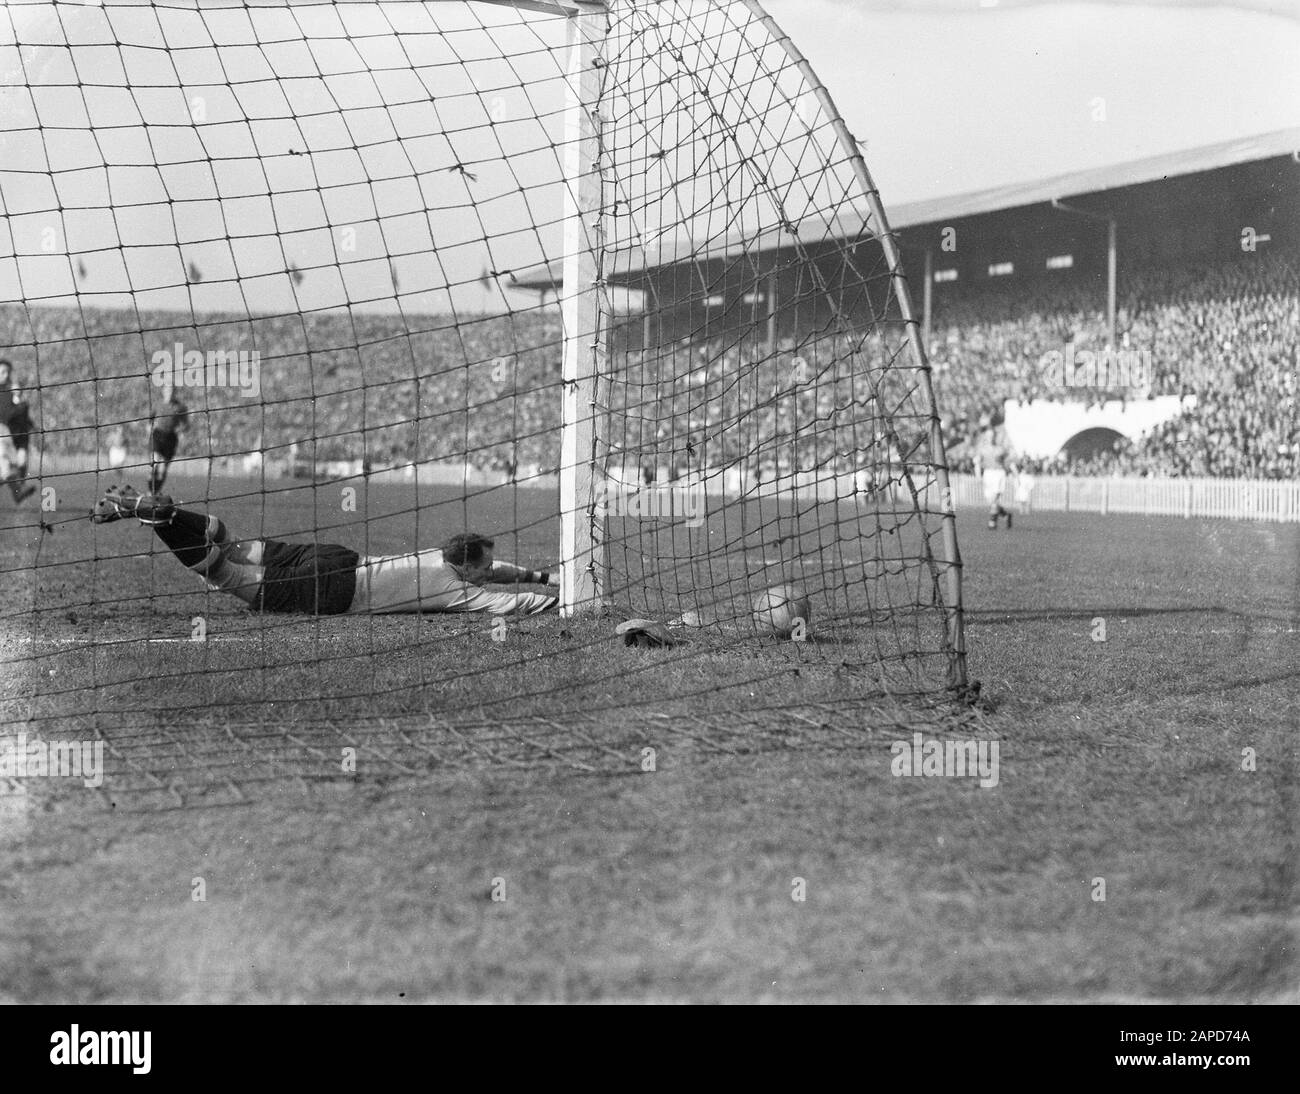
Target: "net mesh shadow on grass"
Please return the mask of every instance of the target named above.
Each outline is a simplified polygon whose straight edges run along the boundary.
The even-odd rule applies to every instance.
[[[604,777],[633,776],[652,771],[713,759],[778,752],[887,752],[892,739],[908,740],[923,723],[930,733],[971,729],[971,715],[943,705],[903,711],[875,699],[854,704],[842,702],[779,704],[728,715],[723,711],[623,711],[615,719],[608,710],[558,716],[489,717],[421,715],[281,724],[216,720],[179,726],[159,714],[107,725],[100,714],[62,721],[57,736],[24,729],[24,738],[48,746],[63,739],[102,744],[102,783],[89,787],[82,778],[0,778],[6,793],[24,793],[34,811],[103,810],[128,813],[240,805],[271,797],[334,793],[380,794],[415,787],[449,773],[511,773],[552,777],[558,773]]]
[[[398,619],[379,629],[371,621],[315,620],[267,633],[254,617],[220,616],[209,641],[157,635],[154,620],[114,617],[110,639],[101,624],[51,627],[41,633],[11,633],[0,646],[10,670],[0,688],[0,746],[19,740],[102,748],[104,782],[89,790],[76,778],[26,778],[29,805],[52,811],[93,808],[126,811],[232,805],[277,795],[407,787],[454,772],[573,773],[606,777],[639,774],[651,748],[658,767],[700,759],[761,753],[864,750],[970,716],[941,697],[916,693],[914,674],[901,671],[892,680],[877,674],[870,627],[839,636],[832,626],[806,640],[720,640],[709,628],[675,631],[683,641],[672,649],[628,649],[615,637],[610,620],[541,621],[495,643],[481,621]]]

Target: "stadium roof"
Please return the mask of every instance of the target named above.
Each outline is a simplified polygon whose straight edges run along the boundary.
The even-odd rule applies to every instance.
[[[1084,170],[1032,182],[1012,184],[958,196],[887,206],[886,211],[892,227],[899,228],[1014,208],[1172,178],[1300,152],[1300,125],[1263,134],[1093,169]]]
[[[1022,183],[1016,183],[966,194],[885,206],[891,227],[896,230],[1071,198],[1288,155],[1300,156],[1300,125],[1248,137]],[[510,287],[535,291],[557,291],[563,287],[561,263],[554,263],[513,279]],[[815,235],[802,225],[800,236],[805,243],[857,236],[865,223],[864,219],[851,222],[843,218],[815,225]],[[775,228],[744,238],[745,250],[778,248],[791,244],[787,232]],[[691,254],[694,259],[718,257],[736,249],[739,235],[714,240]],[[666,254],[656,262],[647,253],[643,269],[672,264],[678,259]],[[640,271],[625,268],[618,273],[623,277]]]

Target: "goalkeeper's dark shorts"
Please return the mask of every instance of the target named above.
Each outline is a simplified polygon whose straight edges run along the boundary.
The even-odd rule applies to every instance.
[[[332,544],[297,544],[267,539],[263,546],[264,579],[254,610],[325,615],[346,613],[352,604],[355,595],[360,555],[346,547]]]

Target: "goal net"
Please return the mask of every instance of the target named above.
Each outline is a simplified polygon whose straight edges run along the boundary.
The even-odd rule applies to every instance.
[[[109,741],[147,786],[144,756],[201,754],[190,727],[218,723],[242,742],[286,741],[284,725],[477,725],[440,740],[441,753],[512,755],[498,727],[519,720],[543,754],[588,725],[590,765],[603,747],[601,711],[682,712],[703,727],[739,726],[746,705],[847,704],[877,696],[939,697],[965,684],[958,554],[939,421],[895,242],[855,141],[800,53],[754,0],[487,2],[280,0],[13,0],[0,9],[0,352],[13,377],[0,401],[29,408],[5,442],[11,478],[39,492],[3,510],[4,731],[85,727]],[[287,615],[253,610],[204,584],[136,521],[95,527],[85,514],[111,484],[149,488],[159,424],[179,426],[164,490],[185,508],[219,516],[240,539],[343,544],[368,557],[410,554],[469,530],[493,537],[496,557],[560,573],[561,613],[522,619],[440,614]],[[674,646],[625,651],[613,625],[634,616],[664,623]],[[759,600],[770,589],[794,590],[789,611]]]

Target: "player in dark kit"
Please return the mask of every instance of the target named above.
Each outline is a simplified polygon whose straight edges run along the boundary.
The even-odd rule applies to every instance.
[[[28,404],[21,390],[14,381],[12,365],[8,360],[0,360],[0,421],[9,432],[14,452],[14,466],[7,480],[16,503],[20,503],[36,491],[36,485],[26,483],[30,438],[37,431],[30,417]]]
[[[151,528],[179,560],[203,579],[211,590],[230,593],[257,611],[326,615],[434,612],[486,612],[497,615],[538,613],[558,606],[558,597],[552,594],[487,591],[480,587],[489,582],[558,585],[558,574],[528,570],[493,558],[493,541],[474,533],[455,536],[442,547],[393,556],[363,556],[339,544],[293,543],[272,539],[236,540],[216,516],[185,510],[163,495],[141,495],[128,486],[109,489],[91,511],[92,522],[102,524],[133,517]]]
[[[150,481],[150,492],[155,494],[160,491],[166,479],[169,467],[177,451],[179,443],[178,431],[187,426],[189,413],[187,408],[176,396],[172,385],[169,381],[162,388],[163,409],[152,419],[150,434],[151,456]]]

